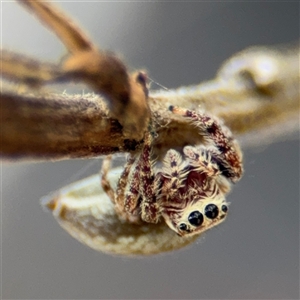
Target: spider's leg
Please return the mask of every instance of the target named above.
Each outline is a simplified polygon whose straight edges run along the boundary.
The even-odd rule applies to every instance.
[[[136,155],[130,153],[127,159],[127,162],[121,175],[118,182],[116,193],[116,206],[118,210],[125,212],[132,213],[136,208],[138,204],[139,193],[138,190],[138,180],[137,176],[138,168],[135,168]],[[133,167],[133,173],[131,171]]]
[[[107,177],[109,171],[111,166],[112,155],[109,155],[105,157],[102,163],[102,166],[100,172],[101,181],[101,185],[104,191],[108,196],[112,202],[113,203],[115,203],[115,192],[111,186],[109,181]]]
[[[210,117],[204,113],[199,113],[185,109],[171,106],[170,109],[174,114],[182,115],[192,121],[194,125],[198,128],[200,134],[205,136],[205,137],[208,142],[212,142],[216,149],[210,149],[213,161],[217,163],[222,174],[234,182],[238,181],[242,175],[243,171],[242,164],[242,154],[238,144],[236,140],[234,140],[230,131],[227,127],[223,126],[220,122]]]
[[[160,214],[159,213],[159,206],[156,200],[156,184],[157,184],[153,168],[153,162],[151,159],[152,136],[149,131],[145,136],[144,144],[143,149],[138,161],[139,173],[139,190],[142,197],[141,208],[141,216],[144,221],[151,223],[156,223],[159,219]]]
[[[135,223],[140,221],[140,217],[136,214],[133,213],[134,208],[136,208],[138,201],[138,193],[132,195],[126,191],[127,186],[131,185],[128,179],[130,172],[132,166],[135,160],[135,156],[130,154],[126,164],[122,173],[119,179],[117,187],[116,192],[113,190],[107,177],[108,172],[110,168],[112,156],[110,155],[106,157],[103,161],[102,167],[100,172],[101,176],[101,185],[103,189],[108,196],[115,205],[115,209],[118,215],[124,219],[130,222]],[[134,198],[136,204],[132,204],[133,208],[130,209],[130,215],[126,210],[126,199],[125,195],[127,192],[127,198]]]

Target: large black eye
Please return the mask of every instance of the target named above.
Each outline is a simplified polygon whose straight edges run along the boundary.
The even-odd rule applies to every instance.
[[[218,208],[217,206],[213,204],[208,204],[210,205],[207,205],[205,209],[205,213],[206,217],[210,219],[214,219],[218,216],[219,212]]]
[[[188,222],[189,221],[191,225],[198,226],[200,226],[203,222],[203,215],[198,211],[194,211],[191,213],[190,214],[188,218]]]

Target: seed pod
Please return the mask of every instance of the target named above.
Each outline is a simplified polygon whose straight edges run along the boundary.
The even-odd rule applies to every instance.
[[[186,238],[178,237],[163,221],[156,224],[152,224],[144,222],[140,224],[131,224],[121,219],[116,213],[113,204],[101,188],[99,175],[94,175],[70,185],[41,199],[41,204],[51,211],[53,215],[61,226],[72,236],[84,244],[96,250],[112,254],[133,256],[136,255],[151,255],[179,249],[188,245],[195,241],[198,236],[194,236]],[[108,178],[115,185],[122,169],[118,168],[110,171]]]

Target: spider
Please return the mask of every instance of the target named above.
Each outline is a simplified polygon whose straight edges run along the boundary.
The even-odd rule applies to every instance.
[[[201,233],[223,222],[227,216],[228,205],[224,196],[230,191],[230,182],[235,183],[241,178],[243,171],[241,150],[237,142],[233,137],[231,131],[218,120],[202,112],[197,112],[182,108],[172,106],[168,107],[172,113],[180,116],[193,124],[200,135],[205,137],[205,145],[186,145],[181,152],[171,149],[167,151],[161,165],[152,158],[153,146],[156,136],[155,130],[150,126],[150,130],[146,133],[143,147],[140,153],[129,154],[127,162],[118,182],[116,191],[113,190],[107,178],[110,163],[104,163],[102,169],[102,178],[101,182],[103,189],[114,204],[118,214],[129,222],[136,223],[143,221],[150,223],[157,223],[162,217],[167,225],[180,236],[189,236]]]

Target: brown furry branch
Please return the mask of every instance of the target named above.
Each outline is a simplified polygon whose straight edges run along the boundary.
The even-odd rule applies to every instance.
[[[220,117],[245,144],[270,142],[275,139],[284,137],[288,134],[297,130],[299,122],[299,71],[298,67],[299,53],[297,49],[280,51],[266,48],[252,48],[236,55],[225,64],[214,80],[195,86],[150,94],[149,101],[153,120],[160,125],[158,132],[158,146],[171,148],[175,143],[178,147],[179,141],[172,141],[172,132],[179,126],[187,126],[180,123],[168,110],[169,105],[177,105],[193,109],[198,107]],[[109,110],[101,97],[93,94],[83,95],[52,94],[44,95],[22,95],[8,91],[1,94],[1,130],[2,134],[1,155],[8,158],[27,158],[56,159],[90,157],[116,152],[131,151],[140,145],[138,140],[128,138],[122,134],[122,127],[116,119],[110,117]],[[186,133],[190,136],[194,134],[193,129],[186,127]],[[266,61],[269,65],[268,70],[264,70]],[[185,138],[183,134],[181,144],[185,144]]]
[[[129,75],[123,63],[112,54],[101,51],[62,13],[48,3],[37,1],[19,1],[27,8],[58,36],[67,48],[70,54],[60,65],[48,64],[17,54],[2,50],[1,55],[1,71],[3,78],[35,88],[32,93],[23,94],[7,89],[4,84],[1,91],[1,137],[0,154],[5,158],[59,159],[93,157],[109,153],[134,151],[141,145],[143,135],[149,121],[150,113],[158,134],[155,145],[159,155],[167,149],[184,146],[194,140],[199,142],[199,137],[192,126],[185,124],[167,110],[170,105],[180,106],[192,109],[202,109],[222,119],[244,145],[267,143],[279,138],[284,138],[299,128],[299,47],[281,48],[275,49],[263,47],[251,48],[235,55],[225,63],[213,80],[194,86],[148,94],[145,73],[139,72]],[[36,89],[46,84],[74,80],[89,85],[97,94],[78,95],[60,94],[42,94]],[[182,135],[179,140],[174,140],[173,132],[178,132],[179,127]]]

